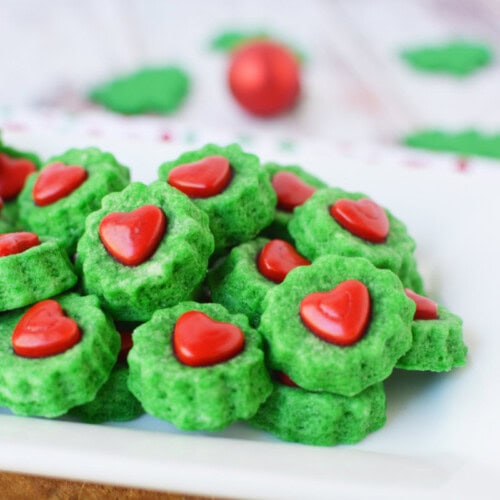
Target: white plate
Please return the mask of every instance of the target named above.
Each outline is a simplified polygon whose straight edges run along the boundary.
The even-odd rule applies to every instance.
[[[465,173],[451,169],[451,159],[420,156],[427,164],[419,169],[401,165],[405,152],[358,148],[349,157],[332,146],[311,142],[298,145],[293,152],[277,151],[270,142],[260,141],[251,149],[263,158],[302,164],[333,185],[366,192],[406,222],[418,245],[418,257],[431,295],[464,319],[464,336],[469,348],[468,367],[445,374],[395,373],[387,383],[388,411],[387,425],[357,445],[324,448],[282,443],[239,422],[220,434],[184,433],[148,415],[128,424],[88,425],[65,421],[16,417],[3,410],[0,415],[0,469],[196,494],[252,498],[374,498],[421,498],[425,495],[452,498],[486,497],[494,490],[500,470],[499,445],[499,401],[498,394],[500,339],[497,325],[500,241],[500,209],[496,200],[500,178],[500,165],[477,162]],[[176,156],[187,145],[149,142],[107,142],[91,141],[110,150],[131,167],[135,180],[153,181],[159,162]],[[71,145],[87,145],[89,140],[46,134],[6,134],[4,140],[19,147],[32,148],[45,156],[60,152]]]

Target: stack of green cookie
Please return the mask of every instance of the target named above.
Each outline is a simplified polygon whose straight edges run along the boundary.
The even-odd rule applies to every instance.
[[[424,288],[414,255],[415,244],[401,221],[366,195],[329,187],[297,165],[261,164],[259,158],[234,145],[222,147],[211,144],[161,164],[158,180],[148,185],[129,181],[129,171],[110,154],[94,148],[68,151],[41,165],[31,155],[0,147],[0,192],[9,193],[9,224],[0,228],[0,347],[0,404],[18,414],[54,417],[67,413],[86,422],[133,419],[146,412],[185,430],[217,431],[240,419],[285,440],[320,445],[356,442],[385,423],[385,396],[383,383],[395,369],[445,371],[465,363],[466,348],[463,343],[460,319],[424,296]],[[20,187],[14,194],[13,181],[2,183],[3,171],[14,177],[19,164]],[[34,162],[27,174],[22,161]]]

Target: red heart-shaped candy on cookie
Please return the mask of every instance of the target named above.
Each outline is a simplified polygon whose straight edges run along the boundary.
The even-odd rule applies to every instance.
[[[81,337],[80,329],[74,320],[65,316],[60,304],[54,300],[49,299],[40,302],[33,306],[25,313],[17,324],[12,335],[12,345],[15,353],[20,356],[32,358],[46,357],[62,353],[78,343]]]
[[[264,246],[259,255],[257,261],[257,266],[260,273],[270,280],[277,283],[281,283],[289,272],[293,269],[300,266],[310,265],[310,261],[301,256],[290,243],[279,239],[273,239]]]
[[[406,295],[414,301],[416,305],[416,309],[414,315],[414,320],[421,320],[438,319],[438,311],[436,303],[430,299],[424,296],[418,294],[411,289],[405,288]]]
[[[101,241],[109,253],[122,264],[129,266],[137,266],[151,257],[156,250],[164,235],[167,224],[167,219],[164,213],[159,207],[152,205],[145,205],[130,212],[113,212],[105,216],[101,221],[99,227],[99,233]]]
[[[29,232],[13,232],[11,233],[7,233],[0,235],[0,257],[2,257],[21,253],[30,248],[40,244],[40,240],[36,234]]]
[[[360,281],[351,279],[341,283],[330,291],[313,293],[305,297],[300,303],[300,315],[304,323],[311,331],[324,340],[328,342],[345,346],[354,344],[362,337],[369,322],[371,307],[370,296],[367,287]]]
[[[188,311],[178,318],[173,332],[173,345],[175,354],[181,363],[195,367],[212,365],[227,361],[240,353],[244,349],[245,338],[240,328],[230,323],[221,322],[214,320],[201,311]]]
[[[217,195],[223,191],[231,180],[231,169],[229,161],[223,156],[216,155],[209,156],[194,162],[180,165],[172,169],[168,175],[168,183],[192,198],[205,198]]]
[[[363,198],[358,200],[344,199],[337,200],[330,208],[330,213],[338,223],[353,234],[357,236],[373,243],[383,243],[386,239],[389,232],[389,221],[384,209],[368,198]]]
[[[0,195],[3,199],[8,201],[17,196],[24,186],[27,176],[36,171],[36,165],[31,161],[24,158],[13,158],[4,153],[0,153]]]
[[[308,200],[314,193],[316,189],[306,183],[296,175],[290,172],[284,171],[280,171],[275,174],[272,179],[272,186],[277,196],[277,208],[284,211],[291,212],[298,206],[300,206]]]
[[[47,206],[67,196],[77,189],[87,178],[87,172],[83,167],[72,165],[69,166],[62,163],[53,163],[42,170],[34,184],[32,193],[35,204],[39,206]]]

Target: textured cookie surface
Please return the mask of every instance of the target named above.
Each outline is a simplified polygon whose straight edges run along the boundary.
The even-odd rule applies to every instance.
[[[205,198],[192,198],[199,208],[205,211],[209,217],[211,230],[215,239],[215,247],[217,251],[249,240],[255,237],[261,230],[272,222],[276,203],[276,196],[270,183],[268,175],[261,167],[258,158],[254,155],[246,153],[236,144],[225,147],[209,144],[200,149],[184,153],[176,160],[162,164],[159,169],[160,179],[166,180],[171,170],[180,165],[191,163],[210,156],[223,156],[229,161],[232,171],[232,177],[226,188],[219,194]]]
[[[61,293],[69,289],[76,284],[77,278],[66,251],[57,240],[49,239],[20,253],[0,257],[0,312],[25,306]]]
[[[438,306],[438,319],[417,319],[412,322],[413,343],[410,349],[398,362],[396,367],[408,370],[421,371],[433,371],[438,372],[449,371],[453,368],[465,366],[466,360],[467,348],[463,341],[462,328],[462,320],[442,306]]]
[[[258,329],[266,341],[269,361],[272,368],[286,373],[302,388],[313,391],[326,391],[349,396],[355,395],[367,387],[388,377],[392,371],[398,359],[410,348],[412,339],[411,323],[415,309],[415,303],[405,295],[401,282],[392,271],[377,269],[367,259],[326,256],[318,259],[309,266],[299,267],[289,274],[282,283],[268,292],[265,299],[264,310]],[[368,288],[371,305],[370,319],[363,336],[354,344],[346,346],[330,343],[315,335],[303,322],[300,315],[300,304],[307,295],[319,292],[329,292],[345,280],[358,280]]]
[[[42,168],[40,173],[29,177],[23,190],[19,196],[20,218],[25,227],[42,237],[53,237],[59,239],[71,255],[74,251],[79,238],[84,230],[87,215],[100,207],[102,197],[110,192],[122,190],[129,183],[129,169],[118,163],[112,154],[103,152],[96,148],[72,149],[59,156],[52,157]],[[83,167],[87,173],[87,178],[79,187],[69,194],[50,204],[43,206],[37,205],[33,198],[33,189],[36,182],[43,169],[55,163],[61,163],[65,165]]]
[[[221,264],[215,267],[207,276],[207,283],[211,293],[212,301],[219,303],[232,312],[245,314],[249,319],[251,325],[257,325],[261,316],[263,299],[269,289],[277,285],[258,272],[256,260],[260,251],[269,240],[262,238],[258,238],[232,249],[230,253]]]
[[[384,388],[382,383],[374,384],[355,396],[350,397],[324,392],[310,392],[297,387],[292,387],[276,382],[272,393],[249,423],[254,426],[270,433],[285,441],[322,446],[329,446],[344,443],[356,443],[372,432],[382,427],[386,419],[386,404]]]
[[[405,225],[384,208],[389,224],[389,231],[384,243],[373,243],[361,237],[357,236],[337,222],[330,212],[330,207],[339,200],[350,200],[357,201],[368,197],[364,194],[347,192],[337,188],[330,188],[318,191],[303,205],[295,209],[293,217],[288,226],[292,236],[300,253],[312,260],[321,255],[333,254],[351,257],[363,257],[371,261],[375,266],[392,270],[396,275],[400,273],[404,257],[412,254],[415,248],[415,241],[408,235]]]
[[[130,368],[129,387],[141,402],[148,413],[172,423],[179,428],[187,430],[208,430],[213,431],[223,429],[235,420],[248,418],[254,415],[261,403],[268,397],[272,390],[272,383],[264,364],[264,355],[261,349],[261,339],[257,332],[249,327],[247,318],[242,315],[232,314],[219,304],[200,304],[192,302],[185,302],[168,309],[158,310],[150,321],[138,327],[134,332],[134,344],[128,356],[128,361]],[[178,318],[184,313],[192,310],[203,312],[213,320],[234,324],[243,331],[245,342],[243,351],[226,361],[208,366],[192,367],[179,362],[172,346],[172,334]]]
[[[189,299],[203,279],[207,270],[208,260],[213,250],[213,237],[209,229],[207,216],[184,195],[161,180],[148,186],[138,182],[131,184],[121,192],[108,195],[102,201],[102,208],[88,216],[86,223],[86,230],[78,245],[77,258],[77,267],[83,275],[83,286],[86,292],[97,295],[105,309],[110,312],[115,320],[132,321],[144,321],[149,319],[155,310],[173,305],[183,300]],[[118,212],[125,213],[130,212],[145,205],[153,205],[160,208],[166,216],[167,224],[165,233],[153,255],[140,265],[132,266],[124,265],[108,253],[99,236],[99,226],[103,218],[109,214]]]
[[[126,364],[117,364],[111,372],[109,378],[99,390],[93,400],[86,404],[74,407],[70,410],[70,414],[87,423],[101,423],[111,421],[129,421],[139,417],[144,413],[141,403],[135,397],[128,388],[128,378],[129,370]]]
[[[2,314],[0,324],[0,405],[8,408],[18,415],[55,417],[66,413],[71,407],[88,402],[94,398],[98,390],[106,381],[115,362],[120,345],[120,338],[110,321],[100,309],[96,297],[89,296],[83,297],[73,294],[56,297],[66,315],[77,323],[82,335],[80,341],[63,353],[41,358],[29,358],[18,356],[13,352],[11,338],[14,329],[26,310],[18,310]]]

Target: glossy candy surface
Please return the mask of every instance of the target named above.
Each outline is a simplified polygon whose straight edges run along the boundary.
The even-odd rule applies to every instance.
[[[101,241],[109,253],[122,264],[129,266],[136,266],[149,259],[155,252],[164,235],[167,225],[167,218],[159,207],[152,205],[145,205],[130,212],[113,212],[105,216],[101,221],[99,227],[99,233]]]
[[[326,292],[318,292],[307,295],[300,303],[300,315],[305,325],[317,336],[328,342],[345,346],[355,344],[364,334],[369,321],[371,308],[370,295],[368,289],[362,282],[355,280],[346,280],[341,283],[331,290]]]
[[[296,57],[287,48],[270,41],[254,41],[242,46],[233,53],[228,72],[228,83],[233,96],[243,108],[254,115],[266,117],[282,113],[290,109],[296,103],[300,93],[300,67]]]
[[[181,363],[194,367],[201,366],[209,366],[229,360],[240,353],[244,349],[245,339],[243,333],[240,328],[233,324],[214,320],[204,313],[199,311],[188,311],[178,318],[174,329],[173,340],[174,352]]]
[[[191,163],[180,165],[171,170],[168,175],[168,183],[192,198],[207,198],[221,193],[227,186],[231,179],[231,168],[229,162],[225,157],[215,155],[206,157],[200,160]]]
[[[368,198],[363,198],[358,200],[344,199],[337,200],[330,208],[330,213],[338,223],[353,234],[357,236],[373,243],[383,243],[386,239],[389,232],[389,220],[383,208]]]
[[[0,257],[3,257],[21,253],[28,249],[38,245],[41,243],[37,235],[30,232],[13,232],[0,235]]]
[[[76,322],[65,315],[59,303],[51,299],[38,302],[28,310],[17,324],[12,335],[12,345],[15,353],[20,356],[34,358],[50,356],[62,353],[78,343],[81,337],[81,332]]]
[[[301,256],[291,244],[283,240],[275,239],[269,242],[264,246],[259,254],[257,261],[257,265],[259,272],[267,278],[276,283],[281,283],[289,272],[299,266],[310,265],[310,261]]]
[[[46,206],[56,202],[69,195],[79,187],[88,177],[87,171],[83,167],[75,165],[66,165],[62,163],[54,163],[42,169],[33,187],[33,199],[36,205],[41,206]]]
[[[296,175],[290,172],[282,171],[275,174],[272,179],[272,185],[277,195],[278,203],[277,205],[278,209],[288,212],[293,212],[294,208],[301,205],[311,197],[317,189],[307,184]]]
[[[13,158],[4,153],[0,153],[0,196],[7,201],[16,197],[24,186],[27,176],[36,171],[36,165],[31,161],[24,158]]]

